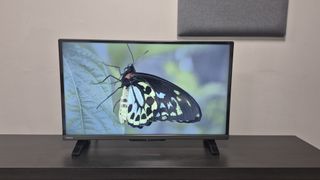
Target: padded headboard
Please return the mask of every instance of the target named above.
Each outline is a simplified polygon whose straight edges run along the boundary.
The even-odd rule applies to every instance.
[[[288,0],[178,0],[178,35],[181,36],[266,36],[281,37],[285,36],[286,28],[288,5]]]

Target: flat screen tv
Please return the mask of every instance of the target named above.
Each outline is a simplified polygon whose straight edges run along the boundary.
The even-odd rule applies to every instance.
[[[231,76],[232,68],[233,42],[203,42],[193,41],[189,42],[183,41],[172,42],[148,41],[85,40],[60,39],[59,44],[62,108],[63,134],[65,139],[87,140],[92,139],[154,139],[158,138],[165,139],[176,138],[223,139],[228,137],[229,123]]]

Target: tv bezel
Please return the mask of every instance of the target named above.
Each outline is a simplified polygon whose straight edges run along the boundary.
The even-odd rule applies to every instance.
[[[125,40],[105,40],[83,39],[58,39],[59,60],[60,82],[61,97],[62,127],[63,140],[113,140],[148,139],[152,140],[153,139],[201,139],[199,140],[208,139],[217,139],[219,140],[228,139],[229,135],[230,110],[231,96],[232,73],[233,63],[233,57],[234,41],[147,41]],[[107,135],[108,134],[98,135],[93,134],[91,135],[78,135],[66,134],[65,108],[64,93],[64,82],[63,65],[62,44],[68,42],[91,43],[126,43],[149,44],[225,44],[230,46],[229,62],[228,75],[228,85],[227,100],[226,121],[226,125],[225,134],[151,134],[137,134],[111,135],[113,134]]]

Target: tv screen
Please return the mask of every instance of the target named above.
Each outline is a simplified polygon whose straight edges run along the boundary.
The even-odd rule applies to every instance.
[[[173,42],[118,41],[60,39],[59,44],[62,105],[63,133],[65,138],[76,139],[146,137],[169,137],[216,138],[228,136],[231,77],[233,46],[233,42],[187,42],[183,41]]]

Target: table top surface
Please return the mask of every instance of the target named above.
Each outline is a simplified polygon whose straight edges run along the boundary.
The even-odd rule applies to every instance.
[[[203,147],[202,140],[175,140],[143,142],[139,142],[123,140],[95,140],[91,141],[90,148],[79,157],[75,158],[70,157],[76,141],[64,141],[60,135],[0,135],[0,168],[320,168],[320,150],[305,142],[295,136],[232,136],[227,140],[218,140],[217,142],[220,152],[220,156],[211,156]]]

